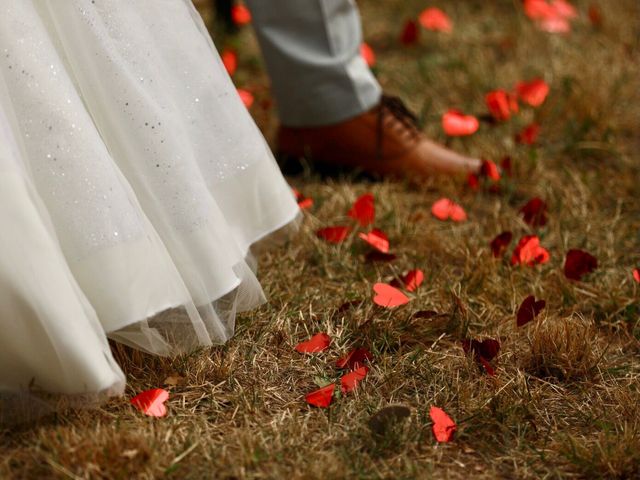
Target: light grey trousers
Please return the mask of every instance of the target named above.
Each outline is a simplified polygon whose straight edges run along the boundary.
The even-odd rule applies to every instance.
[[[374,107],[380,100],[381,88],[360,54],[362,31],[360,16],[354,0],[245,0],[252,13],[253,22],[271,80],[280,118],[282,124],[293,127],[331,125],[356,116]]]

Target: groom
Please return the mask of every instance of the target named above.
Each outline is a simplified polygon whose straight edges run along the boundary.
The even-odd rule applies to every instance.
[[[359,13],[354,0],[245,0],[252,13],[253,23],[264,56],[276,99],[281,123],[276,142],[276,152],[280,157],[309,158],[315,163],[333,167],[347,167],[385,176],[414,178],[427,176],[435,172],[452,173],[478,172],[481,160],[466,157],[430,141],[417,129],[415,117],[399,99],[384,95],[378,83],[360,54],[362,31]]]

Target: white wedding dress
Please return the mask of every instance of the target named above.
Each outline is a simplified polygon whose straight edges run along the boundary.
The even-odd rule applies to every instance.
[[[236,92],[195,9],[188,0],[0,0],[0,421],[48,410],[59,401],[83,404],[123,392],[125,378],[111,355],[106,337],[155,354],[167,355],[228,340],[233,331],[235,314],[263,302],[262,290],[247,262],[251,245],[297,220],[299,209],[270,152]]]

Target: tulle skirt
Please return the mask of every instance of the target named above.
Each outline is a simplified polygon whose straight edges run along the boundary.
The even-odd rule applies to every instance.
[[[188,0],[2,0],[0,11],[0,331],[0,420],[15,417],[17,409],[32,413],[36,404],[46,411],[54,399],[83,404],[123,392],[124,376],[112,356],[106,337],[161,356],[229,340],[237,312],[258,306],[265,298],[248,259],[251,245],[293,223],[299,215],[298,207],[265,142],[239,98],[198,15]]]

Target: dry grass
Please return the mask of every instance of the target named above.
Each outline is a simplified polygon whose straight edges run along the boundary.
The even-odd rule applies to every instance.
[[[594,29],[586,18],[588,1],[575,1],[583,15],[568,37],[537,32],[520,12],[519,1],[432,1],[453,15],[456,30],[452,36],[424,35],[419,48],[401,49],[396,42],[401,22],[426,6],[421,0],[362,1],[367,38],[379,54],[378,76],[388,90],[402,95],[423,117],[426,132],[444,141],[437,119],[450,106],[481,113],[484,92],[542,74],[553,87],[545,106],[462,141],[450,141],[453,146],[490,158],[514,157],[515,177],[499,195],[468,192],[461,179],[435,179],[421,190],[394,183],[362,184],[350,179],[323,181],[311,176],[291,180],[316,202],[298,238],[261,258],[261,277],[271,302],[240,319],[236,337],[228,345],[169,361],[123,350],[117,352],[129,379],[127,398],[144,389],[166,385],[171,390],[170,415],[161,421],[142,417],[120,398],[93,412],[69,412],[33,426],[0,433],[0,478],[469,478],[637,478],[640,474],[640,287],[631,278],[631,268],[640,265],[639,139],[640,111],[640,8],[636,0],[599,1],[605,19],[602,28]],[[399,260],[386,264],[364,263],[364,248],[352,239],[339,247],[323,244],[312,235],[317,227],[341,222],[352,200],[367,190],[377,198],[378,226],[388,233]],[[517,237],[530,231],[516,212],[534,194],[545,198],[550,206],[550,223],[538,233],[552,256],[549,264],[534,268],[514,268],[491,257],[487,243],[500,231],[511,229]],[[303,402],[303,395],[318,384],[338,378],[332,362],[351,347],[367,346],[375,356],[369,375],[355,394],[337,400],[329,410],[312,409]],[[414,267],[424,268],[427,281],[410,304],[389,313],[371,306],[371,284]],[[461,338],[499,337],[502,342],[496,377],[484,376],[460,348]],[[250,31],[232,40],[242,51],[238,83],[258,90],[258,105],[267,98],[265,82]],[[566,281],[560,269],[568,248],[585,248],[599,258],[600,268],[581,283]],[[430,431],[429,406],[436,404],[450,413],[460,426],[454,443],[436,446]],[[460,225],[436,222],[429,214],[430,203],[445,194],[466,206],[471,221]],[[412,414],[374,436],[368,426],[369,418],[384,406],[407,405]],[[317,331],[327,331],[335,340],[328,353],[306,358],[293,351],[294,345]],[[529,293],[548,302],[538,321],[517,330],[514,311]],[[512,135],[535,115],[544,128],[537,148],[515,146]],[[276,124],[272,111],[258,107],[253,112],[266,133]],[[414,311],[432,309],[443,315],[429,320],[412,318]],[[364,300],[340,311],[345,300]]]

